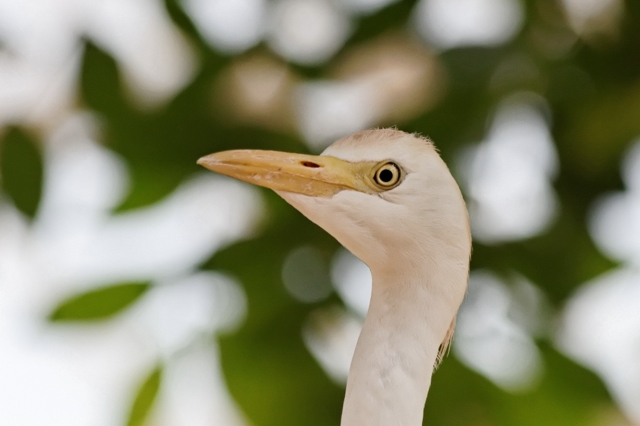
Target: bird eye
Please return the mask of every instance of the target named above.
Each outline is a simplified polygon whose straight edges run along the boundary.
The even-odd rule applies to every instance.
[[[393,187],[399,183],[401,175],[400,169],[395,163],[389,162],[384,164],[378,168],[374,175],[374,181],[381,187],[385,189],[389,189]]]

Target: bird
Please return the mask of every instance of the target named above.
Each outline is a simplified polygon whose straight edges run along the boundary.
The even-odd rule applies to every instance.
[[[318,155],[261,150],[235,150],[218,152],[200,158],[197,163],[212,171],[273,190],[306,217],[329,233],[370,268],[373,280],[370,303],[349,369],[340,426],[422,426],[424,408],[433,372],[450,346],[455,326],[455,318],[467,290],[472,241],[466,204],[458,185],[430,139],[391,128],[361,130],[336,141]]]

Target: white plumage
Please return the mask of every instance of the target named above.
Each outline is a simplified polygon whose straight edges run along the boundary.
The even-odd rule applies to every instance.
[[[272,189],[311,220],[323,228],[370,267],[373,278],[371,302],[350,368],[341,425],[345,426],[378,425],[418,426],[422,424],[423,411],[434,368],[452,338],[456,314],[466,292],[471,244],[467,211],[459,188],[431,142],[426,139],[391,129],[379,129],[359,132],[335,142],[319,156],[248,150],[222,152],[202,158],[199,163],[212,170]]]

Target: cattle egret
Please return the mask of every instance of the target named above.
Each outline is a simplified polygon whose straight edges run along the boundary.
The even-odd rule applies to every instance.
[[[350,367],[341,422],[341,426],[388,425],[422,426],[423,412],[433,370],[448,347],[453,334],[456,315],[467,288],[471,240],[467,210],[459,188],[444,162],[428,139],[393,129],[378,129],[358,132],[335,142],[319,156],[256,150],[235,150],[216,153],[201,158],[198,163],[210,170],[273,190],[312,221],[327,231],[372,269],[373,283],[370,305]]]

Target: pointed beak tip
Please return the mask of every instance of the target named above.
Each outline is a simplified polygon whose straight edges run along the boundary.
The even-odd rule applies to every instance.
[[[210,163],[211,165],[211,155],[207,155],[202,157],[197,160],[197,164],[206,168]]]

